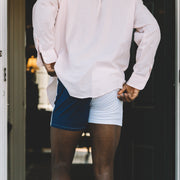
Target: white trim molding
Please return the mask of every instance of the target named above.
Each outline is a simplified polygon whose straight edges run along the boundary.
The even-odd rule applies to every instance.
[[[2,51],[0,54],[0,179],[3,180],[7,180],[8,172],[7,164],[8,160],[7,155],[8,148],[7,147],[7,80],[4,80],[7,78],[3,75],[8,73],[6,73],[7,65],[7,0],[1,0],[0,3],[0,50]]]
[[[176,52],[175,75],[175,82],[176,86],[175,101],[176,105],[174,106],[176,107],[175,112],[175,119],[176,117],[175,124],[175,180],[180,180],[180,71],[179,73],[180,69],[180,4],[179,0],[176,0],[176,6],[175,4],[176,12],[176,48]]]

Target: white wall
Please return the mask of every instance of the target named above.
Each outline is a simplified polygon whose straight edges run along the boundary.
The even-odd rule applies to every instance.
[[[2,57],[0,57],[0,179],[3,180],[7,180],[7,84],[5,80],[4,82],[4,68],[6,68],[7,62],[7,1],[5,0],[0,0],[0,50],[2,50]]]

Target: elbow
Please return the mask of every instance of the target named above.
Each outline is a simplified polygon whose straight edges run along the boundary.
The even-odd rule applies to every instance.
[[[158,43],[158,45],[161,39],[161,31],[159,26],[157,22],[156,25],[154,27],[154,35]]]
[[[155,39],[158,44],[159,44],[159,43],[161,39],[161,32],[160,27],[158,23],[154,17],[154,20],[151,25],[152,31],[153,39]]]
[[[153,20],[155,21],[153,21],[146,26],[145,31],[145,35],[148,40],[149,38],[149,42],[150,41],[152,46],[157,45],[160,43],[161,37],[161,33],[159,25],[155,19]]]
[[[36,11],[37,7],[36,8],[37,5],[37,0],[36,2],[33,6],[32,11],[32,25],[34,29],[34,25],[36,21],[36,18],[39,17],[35,14],[37,14],[37,9]]]
[[[49,6],[55,7],[59,7],[59,1],[57,0],[37,0],[35,3],[36,6],[37,4],[38,8],[41,7],[47,8]]]

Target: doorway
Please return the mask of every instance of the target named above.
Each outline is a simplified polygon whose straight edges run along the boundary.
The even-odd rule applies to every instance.
[[[50,152],[51,154],[50,145],[50,122],[52,110],[52,106],[49,104],[46,89],[48,82],[49,77],[44,67],[37,67],[36,60],[37,55],[36,52],[33,39],[32,16],[32,8],[36,0],[26,0],[26,180],[37,180],[42,179],[46,180],[50,180],[51,170],[50,164],[51,166],[50,158],[51,160]],[[90,133],[86,130],[82,135],[81,139],[76,149],[75,156],[73,161],[72,174],[73,179],[85,180],[92,179],[92,169],[91,148],[91,144]]]
[[[115,179],[130,180],[162,180],[170,180],[174,179],[174,149],[175,141],[174,132],[175,128],[174,105],[175,94],[174,83],[175,43],[174,32],[175,22],[174,7],[175,9],[174,1],[162,0],[144,0],[144,2],[157,19],[160,25],[162,34],[162,39],[160,44],[151,78],[146,88],[135,102],[131,104],[126,104],[124,108],[124,121],[121,139],[116,156],[115,165]],[[47,117],[50,117],[50,113],[45,111],[41,115],[45,118],[40,118],[46,126],[41,135],[45,135],[47,141],[43,141],[39,144],[42,137],[38,135],[38,138],[28,139],[32,137],[35,132],[36,136],[39,133],[31,130],[35,127],[31,124],[25,139],[25,120],[29,112],[26,111],[26,80],[26,68],[28,60],[34,54],[34,46],[26,47],[29,45],[33,45],[32,40],[32,36],[26,36],[26,32],[32,31],[32,26],[26,22],[31,22],[30,15],[27,17],[28,10],[30,13],[34,0],[27,1],[25,7],[25,0],[8,0],[9,4],[8,9],[9,13],[9,56],[8,60],[9,72],[9,101],[9,120],[12,125],[12,129],[9,136],[9,157],[10,161],[9,166],[10,179],[17,180],[25,180],[25,155],[26,149],[25,142],[30,142],[29,146],[36,146],[36,158],[33,154],[33,150],[29,148],[31,154],[27,159],[28,164],[31,160],[31,156],[38,162],[41,161],[40,166],[45,173],[46,169],[50,174],[49,167],[49,157],[49,142],[48,135],[49,129],[47,128],[49,124]],[[92,173],[91,164],[79,165],[74,166],[74,171],[81,169],[81,171],[88,170],[87,175]],[[132,58],[130,66],[126,73],[127,79],[132,70],[134,52],[136,48],[134,44],[132,46]],[[45,156],[41,152],[44,147]],[[25,8],[26,6],[26,20],[25,19]],[[25,35],[27,38],[25,44]],[[32,166],[29,166],[31,171]],[[76,180],[79,177],[75,176]]]

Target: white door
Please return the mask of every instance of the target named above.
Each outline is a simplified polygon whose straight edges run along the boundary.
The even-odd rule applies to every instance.
[[[0,179],[3,180],[7,180],[7,79],[6,75],[7,59],[7,0],[0,0]]]
[[[175,144],[175,152],[176,150],[175,157],[175,180],[180,180],[180,4],[179,0],[176,0],[176,36],[176,54],[175,73],[176,81],[175,79],[176,93],[175,99],[176,105],[175,114],[176,118],[175,131],[176,131],[175,135],[176,133],[175,139],[176,137]]]

